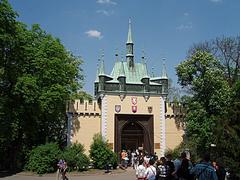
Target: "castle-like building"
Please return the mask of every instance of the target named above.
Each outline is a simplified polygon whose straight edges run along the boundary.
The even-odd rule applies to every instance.
[[[116,54],[116,61],[111,74],[106,74],[103,56],[101,59],[97,72],[96,79],[94,83],[94,92],[95,98],[92,102],[86,101],[75,100],[73,104],[68,104],[67,110],[68,118],[68,143],[74,143],[76,142],[84,144],[86,150],[89,150],[94,134],[101,133],[104,139],[108,140],[109,146],[112,150],[118,153],[123,149],[135,149],[140,148],[145,150],[150,153],[158,152],[156,153],[162,157],[167,149],[172,149],[178,145],[182,140],[183,130],[177,126],[175,119],[175,115],[171,106],[165,104],[165,100],[168,93],[168,79],[166,71],[165,64],[163,64],[161,75],[154,77],[149,75],[144,55],[139,63],[135,62],[134,55],[134,45],[132,37],[131,22],[129,19],[128,35],[126,45],[126,60],[118,60],[118,54]]]

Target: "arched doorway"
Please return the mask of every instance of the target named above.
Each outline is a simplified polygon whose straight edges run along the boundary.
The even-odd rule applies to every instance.
[[[143,147],[143,150],[148,151],[146,152],[152,153],[154,152],[153,133],[154,135],[153,126],[153,116],[151,115],[138,115],[120,114],[116,114],[115,117],[115,132],[114,151],[119,154],[124,149],[134,149],[139,147]]]
[[[131,121],[129,122],[128,122],[123,126],[121,134],[121,149],[130,150],[134,150],[140,148],[138,147],[143,147],[144,141],[144,131],[143,127],[140,126],[137,122]]]

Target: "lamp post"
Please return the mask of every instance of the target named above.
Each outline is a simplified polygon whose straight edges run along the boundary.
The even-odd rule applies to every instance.
[[[213,151],[215,148],[216,146],[217,145],[212,143],[210,146],[210,157],[213,161],[214,158],[212,158],[213,154],[214,154]]]

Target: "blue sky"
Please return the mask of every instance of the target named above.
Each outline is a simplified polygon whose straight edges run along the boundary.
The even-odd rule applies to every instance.
[[[222,36],[239,36],[240,28],[239,20],[240,16],[240,0],[10,0],[10,3],[19,14],[19,20],[29,25],[34,24],[39,24],[46,31],[54,36],[59,38],[66,48],[71,51],[76,55],[82,57],[84,61],[82,68],[84,69],[85,81],[84,90],[93,95],[93,84],[95,79],[98,60],[100,56],[101,49],[104,49],[105,71],[110,74],[116,58],[115,57],[116,49],[125,56],[126,52],[125,44],[127,39],[128,23],[129,16],[131,18],[134,47],[135,62],[140,62],[142,48],[144,49],[147,60],[149,73],[153,70],[156,75],[160,75],[162,66],[162,58],[165,56],[168,75],[176,85],[177,79],[175,68],[186,56],[188,50],[192,44]]]

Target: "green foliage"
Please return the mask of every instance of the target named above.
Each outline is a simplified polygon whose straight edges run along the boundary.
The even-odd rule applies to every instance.
[[[201,153],[209,149],[210,144],[214,142],[213,132],[217,122],[215,116],[222,115],[226,114],[226,106],[228,108],[231,97],[230,89],[228,86],[227,82],[224,78],[224,73],[221,69],[220,63],[211,55],[205,52],[198,51],[198,52],[185,61],[180,64],[177,68],[177,72],[179,79],[180,84],[184,87],[190,88],[193,94],[193,96],[187,100],[187,111],[185,119],[186,127],[186,136],[188,141],[191,141],[195,143],[197,153]]]
[[[40,174],[48,173],[56,171],[56,165],[58,161],[60,152],[60,150],[57,144],[53,143],[48,143],[50,144],[41,145],[35,148],[29,153],[29,157],[26,165],[26,169],[33,172]]]
[[[93,97],[89,94],[83,91],[80,91],[80,92],[73,94],[72,98],[73,100],[78,99],[80,99],[80,101],[88,100],[91,101],[93,100]]]
[[[62,159],[64,159],[67,163],[68,167],[70,171],[75,170],[82,171],[87,169],[89,165],[89,159],[84,153],[84,149],[83,145],[79,144],[74,144],[71,146],[69,146],[65,148],[62,155]]]
[[[25,150],[29,150],[34,146],[48,142],[54,142],[63,143],[65,138],[66,130],[66,122],[65,109],[67,100],[82,87],[83,75],[83,71],[80,66],[83,62],[81,58],[75,56],[65,49],[60,40],[47,33],[38,26],[40,25],[34,25],[30,28],[16,20],[17,13],[13,11],[7,0],[1,0],[0,5],[0,91],[0,153],[3,154],[0,158],[1,167],[9,169],[16,169],[16,162],[22,161]]]
[[[188,59],[182,62],[177,68],[177,72],[180,84],[185,88],[190,89],[192,95],[185,99],[185,109],[186,115],[184,119],[184,123],[186,128],[184,143],[187,148],[196,153],[196,159],[198,159],[201,154],[209,150],[215,159],[226,167],[230,167],[235,172],[239,172],[240,168],[240,164],[235,160],[240,158],[240,149],[235,145],[240,143],[239,108],[240,110],[239,101],[239,83],[232,84],[235,80],[229,83],[229,79],[225,77],[224,65],[220,64],[220,60],[216,59],[210,54],[204,51],[197,51],[188,58]],[[211,144],[216,144],[216,148],[211,147]]]
[[[103,140],[102,136],[99,134],[95,134],[93,138],[93,143],[91,144],[90,151],[90,157],[93,161],[95,168],[103,169],[108,164],[112,164],[114,168],[117,164],[117,157],[116,153],[113,152],[108,146],[107,142]]]

